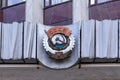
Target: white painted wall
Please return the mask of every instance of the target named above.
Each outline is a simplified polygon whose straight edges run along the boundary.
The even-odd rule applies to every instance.
[[[82,24],[81,36],[82,34],[81,41],[82,41],[81,46],[81,53],[82,51],[81,57],[84,58],[94,58],[95,56],[94,55],[95,51],[94,53],[95,49],[95,38],[94,40],[95,36],[94,37],[95,33],[94,30],[95,32],[95,21],[93,20],[84,20],[86,21],[82,21],[81,25]]]
[[[117,58],[118,56],[118,20],[104,20],[102,21],[96,21],[96,57],[99,58]]]
[[[26,21],[29,22],[33,22],[38,23],[36,22],[43,23],[43,0],[26,0]]]
[[[76,54],[78,53],[80,53],[80,49],[81,49],[81,57],[84,58],[92,58],[96,57],[93,55],[95,54],[97,58],[108,58],[106,59],[113,58],[120,58],[120,31],[118,34],[118,29],[120,30],[120,26],[117,25],[120,24],[120,21],[116,20],[106,20],[100,21],[90,20],[86,20],[74,24],[72,25],[68,25],[69,29],[72,30],[72,33],[76,39],[75,44],[76,44],[75,49],[76,52],[74,52],[75,54],[72,54],[72,55],[77,57],[76,60],[80,55],[80,54]],[[51,26],[47,26],[42,24],[30,23],[26,22],[24,23],[24,27],[22,27],[23,25],[22,23],[18,23],[14,22],[15,23],[8,24],[4,23],[0,23],[1,24],[0,27],[0,35],[2,30],[2,36],[0,36],[0,39],[2,40],[2,44],[0,40],[1,47],[0,52],[1,50],[1,54],[0,55],[2,59],[21,59],[23,54],[22,51],[23,35],[22,33],[24,28],[24,58],[36,58],[36,48],[37,50],[37,57],[40,61],[44,59],[44,57],[47,57],[45,53],[45,51],[42,44],[43,44],[42,42],[45,35],[44,30],[48,30]],[[81,29],[81,33],[82,37],[80,38],[78,37],[80,37],[79,33]],[[80,39],[83,42],[81,43],[80,44]],[[36,26],[34,25],[38,25],[38,28]],[[93,51],[96,49],[96,52]],[[119,39],[118,41],[118,37],[119,35]],[[37,43],[36,45],[36,41],[37,39]],[[81,45],[81,48],[80,47],[79,45]],[[35,29],[37,28],[37,30]],[[37,32],[37,36],[36,34]],[[96,34],[96,38],[95,36]],[[119,45],[119,49],[118,47]],[[118,52],[119,50],[119,54]],[[75,58],[74,56],[73,58]],[[97,41],[94,41],[95,40]]]

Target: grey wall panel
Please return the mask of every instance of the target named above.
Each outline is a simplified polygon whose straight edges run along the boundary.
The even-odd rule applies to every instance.
[[[1,58],[4,59],[21,59],[22,57],[22,24],[20,24],[15,22],[12,24],[8,24],[2,23],[2,43],[1,54]]]
[[[36,24],[35,23],[31,23],[25,22],[24,25],[25,25],[24,28],[24,58],[30,58],[28,59],[35,58],[36,58]]]
[[[117,20],[113,21],[109,20],[106,20],[102,21],[96,21],[96,57],[101,58],[117,58],[118,56],[118,21]]]
[[[94,48],[95,40],[94,42],[95,35],[94,37],[95,33],[95,21],[93,20],[89,20],[87,21],[83,21],[82,24],[82,34],[81,32],[82,36],[82,39],[81,37],[82,41],[82,45],[81,43],[82,47],[82,58],[94,58],[94,53],[95,49],[94,51],[95,47]]]

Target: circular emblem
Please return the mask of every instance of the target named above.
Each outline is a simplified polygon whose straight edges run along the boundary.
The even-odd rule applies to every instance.
[[[65,27],[58,26],[56,27],[50,28],[46,33],[45,31],[46,34],[43,40],[43,45],[46,51],[49,56],[50,57],[56,59],[64,59],[69,57],[72,52],[73,49],[75,44],[75,39],[71,33],[71,30]]]

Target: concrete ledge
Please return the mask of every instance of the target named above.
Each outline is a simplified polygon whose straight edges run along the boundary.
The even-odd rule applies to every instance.
[[[120,64],[118,63],[114,63],[110,64],[109,63],[105,64],[81,64],[82,69],[84,67],[89,67],[87,68],[92,67],[120,67]],[[0,67],[43,67],[41,65],[33,64],[0,64]]]
[[[41,67],[41,65],[33,64],[0,64],[0,67]]]
[[[114,63],[110,64],[109,63],[105,64],[82,64],[81,67],[120,67],[120,64],[118,63]]]

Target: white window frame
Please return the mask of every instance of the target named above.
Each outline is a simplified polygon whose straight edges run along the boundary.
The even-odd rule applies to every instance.
[[[6,7],[15,5],[21,3],[25,2],[27,0],[20,0],[22,1],[14,0],[2,0],[2,7]],[[17,1],[19,2],[15,2],[11,3],[13,2],[9,3],[9,1]]]
[[[70,0],[44,0],[44,7],[48,7],[54,5],[60,4],[65,2],[72,1]]]

